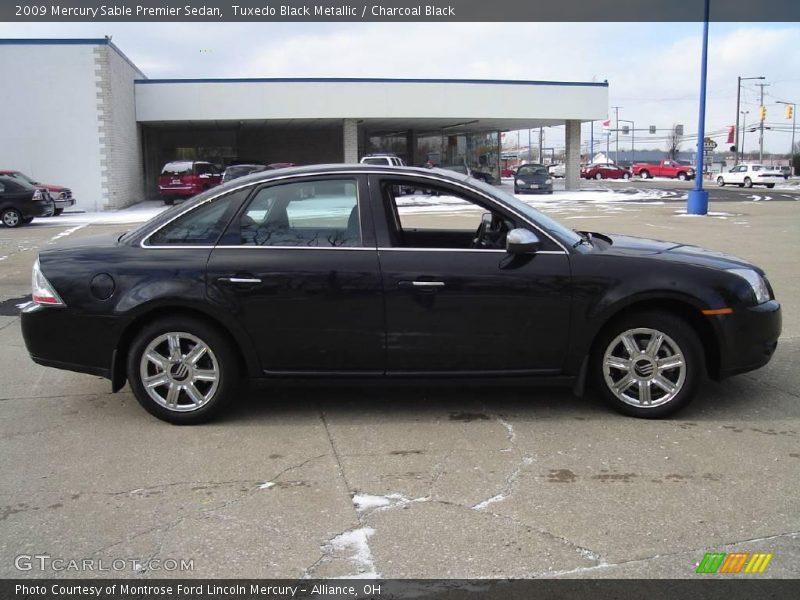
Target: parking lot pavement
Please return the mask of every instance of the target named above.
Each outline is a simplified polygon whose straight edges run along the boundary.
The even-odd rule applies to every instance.
[[[800,396],[800,338],[799,209],[797,203],[753,202],[728,206],[715,218],[680,217],[674,205],[640,204],[616,210],[594,205],[571,213],[556,203],[554,215],[573,227],[621,232],[696,243],[749,258],[766,269],[784,309],[784,333],[773,361],[760,371],[704,386],[695,402],[672,420],[646,421],[617,416],[591,397],[576,399],[567,390],[454,384],[448,387],[340,387],[266,388],[243,393],[240,404],[224,420],[200,427],[175,427],[156,420],[141,410],[128,390],[113,395],[103,379],[38,367],[26,357],[15,313],[0,317],[0,478],[0,577],[82,576],[78,571],[16,571],[13,559],[24,553],[71,559],[193,559],[192,572],[149,570],[95,573],[91,576],[195,577],[275,577],[379,575],[391,577],[691,577],[705,552],[759,551],[775,554],[764,576],[800,576]],[[28,294],[29,269],[37,251],[60,231],[0,230],[6,260],[0,263],[0,302]],[[114,227],[90,225],[67,235],[81,237]]]

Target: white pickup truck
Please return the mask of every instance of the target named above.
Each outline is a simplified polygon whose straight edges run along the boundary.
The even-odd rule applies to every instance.
[[[717,184],[721,187],[728,185],[737,185],[740,187],[750,188],[756,185],[762,185],[772,189],[776,183],[784,180],[783,174],[779,169],[758,164],[741,164],[734,167],[726,173],[721,173],[716,177]]]

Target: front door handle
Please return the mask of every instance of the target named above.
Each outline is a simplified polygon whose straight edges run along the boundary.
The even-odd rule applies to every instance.
[[[218,282],[237,284],[255,284],[262,283],[262,280],[260,278],[252,277],[222,277],[218,278]]]
[[[446,283],[442,281],[404,281],[398,281],[398,287],[405,289],[414,289],[423,290],[428,289],[430,290],[444,288]]]

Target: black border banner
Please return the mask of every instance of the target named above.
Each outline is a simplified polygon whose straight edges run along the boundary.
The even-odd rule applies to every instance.
[[[253,22],[572,22],[680,22],[703,21],[704,0],[512,0],[177,0],[4,0],[0,5],[0,20],[8,22]],[[710,0],[710,20],[721,22],[783,22],[800,21],[800,0]]]
[[[774,580],[745,577],[724,579],[717,576],[698,575],[692,579],[670,580],[617,580],[611,579],[589,580],[560,579],[516,580],[381,579],[291,580],[224,579],[216,580],[80,579],[36,579],[0,581],[0,597],[4,600],[81,600],[89,598],[104,600],[291,600],[299,599],[332,600],[404,600],[412,598],[422,600],[518,600],[590,598],[594,600],[663,600],[675,598],[701,598],[705,600],[737,600],[741,598],[764,600],[796,598],[798,580]]]

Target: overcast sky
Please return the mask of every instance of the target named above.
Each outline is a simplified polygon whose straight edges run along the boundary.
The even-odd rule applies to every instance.
[[[647,23],[473,23],[469,24],[363,23],[326,24],[146,23],[27,24],[23,26],[1,23],[0,37],[113,37],[113,41],[149,78],[216,77],[405,77],[518,79],[610,82],[610,105],[621,105],[619,118],[635,120],[637,128],[653,125],[664,129],[682,122],[687,133],[696,132],[702,24]],[[710,37],[707,131],[721,130],[735,122],[736,77],[766,76],[765,103],[768,108],[767,123],[787,130],[766,132],[765,150],[789,152],[791,121],[784,120],[784,108],[774,100],[800,101],[800,23],[721,24],[711,23]],[[756,80],[742,84],[742,110],[749,110],[748,122],[756,120],[759,104]],[[756,149],[757,134],[747,133],[746,149]],[[646,132],[637,134],[637,148],[649,147]],[[554,131],[548,143],[563,144],[563,134]],[[432,97],[432,103],[447,100]]]

